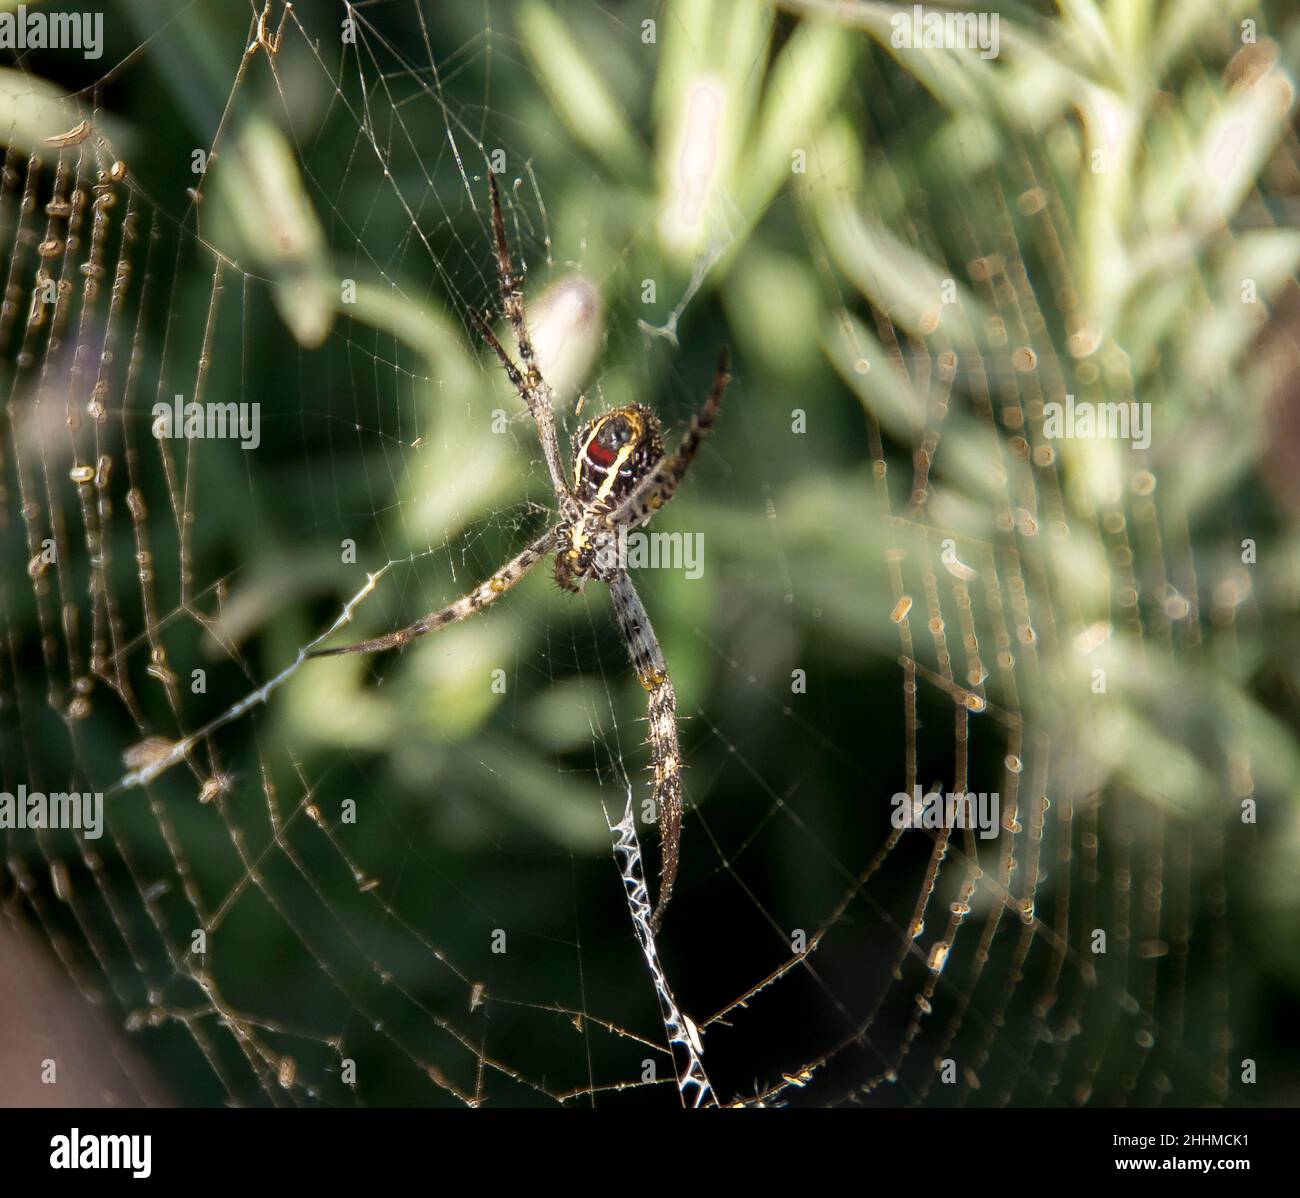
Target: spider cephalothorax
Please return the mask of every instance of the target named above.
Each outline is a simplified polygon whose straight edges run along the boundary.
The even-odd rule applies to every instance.
[[[580,507],[577,516],[560,524],[555,572],[557,583],[564,589],[579,593],[589,578],[610,581],[620,568],[617,530],[606,517],[616,511],[664,457],[660,423],[655,414],[643,405],[634,404],[614,409],[590,421],[577,432],[572,441],[574,481],[573,494]]]
[[[557,583],[569,591],[581,591],[589,579],[609,584],[616,618],[638,678],[646,692],[654,797],[660,816],[662,861],[660,890],[650,926],[657,928],[671,895],[677,868],[683,808],[681,775],[682,761],[676,735],[675,696],[664,655],[620,554],[621,535],[646,523],[672,497],[716,419],[729,379],[727,353],[720,355],[712,389],[675,451],[665,457],[658,417],[637,403],[612,410],[586,424],[572,440],[573,483],[566,477],[556,428],[551,392],[540,372],[508,248],[496,180],[490,175],[491,213],[502,305],[517,340],[521,363],[516,363],[484,319],[476,316],[480,329],[533,418],[561,519],[468,593],[406,627],[359,643],[310,653],[310,657],[399,649],[426,633],[473,616],[495,602],[549,554],[555,552]]]

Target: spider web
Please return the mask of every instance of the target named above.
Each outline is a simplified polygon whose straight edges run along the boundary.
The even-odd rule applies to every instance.
[[[1260,910],[1260,877],[1293,903],[1292,829],[1266,850],[1239,805],[1252,798],[1283,827],[1295,760],[1293,667],[1269,664],[1270,611],[1283,608],[1294,540],[1260,445],[1262,376],[1235,395],[1234,370],[1250,347],[1279,373],[1289,338],[1233,340],[1205,385],[1217,402],[1174,408],[1175,367],[1084,321],[1077,216],[1048,139],[1010,122],[999,160],[980,166],[979,124],[944,118],[943,83],[850,26],[817,23],[815,8],[735,18],[732,79],[792,111],[816,88],[780,56],[833,45],[844,119],[796,125],[779,157],[806,146],[809,160],[759,207],[721,203],[713,239],[664,266],[651,205],[572,138],[543,77],[556,33],[534,7],[393,3],[241,13],[203,2],[117,30],[104,70],[65,104],[67,144],[9,142],[1,184],[4,554],[0,586],[4,790],[104,792],[106,833],[3,832],[6,954],[37,936],[66,986],[114,1023],[112,1101],[294,1105],[675,1103],[678,1073],[649,966],[659,962],[719,1101],[806,1104],[1247,1104],[1278,1099],[1283,1082],[1241,1086],[1239,1061],[1268,1058],[1276,972],[1242,924]],[[485,196],[488,169],[503,176],[507,222],[566,436],[590,412],[635,399],[655,405],[672,440],[704,396],[719,343],[734,345],[736,383],[685,488],[652,527],[703,535],[705,571],[634,571],[678,687],[688,806],[681,877],[656,953],[638,942],[618,870],[634,878],[633,828],[654,874],[643,703],[601,588],[564,596],[538,570],[489,612],[386,657],[304,662],[310,647],[392,629],[459,596],[540,531],[553,513],[533,428],[472,326],[497,301]],[[622,100],[686,90],[707,46],[687,5],[656,10],[658,42],[643,43],[640,10],[582,4],[567,13]],[[1048,442],[1043,404],[1068,392],[1094,400],[1166,399],[1167,423],[1146,452]],[[890,796],[918,788],[999,795],[999,834],[892,827]],[[1173,298],[1152,279],[1150,304],[1186,306],[1185,328],[1209,330],[1246,241],[1220,223],[1191,253],[1205,274]],[[260,403],[260,444],[152,436],[155,404]],[[128,128],[138,89],[186,73],[194,30],[205,36],[219,90],[192,85],[180,128]],[[1290,128],[1247,201],[1251,227],[1286,233],[1267,187],[1297,177]],[[1186,67],[1204,94],[1235,50],[1226,24]],[[74,1078],[90,1070],[69,1036],[46,1051]],[[949,183],[926,164],[946,151],[961,165]],[[1260,565],[1242,565],[1241,538],[1259,538]]]

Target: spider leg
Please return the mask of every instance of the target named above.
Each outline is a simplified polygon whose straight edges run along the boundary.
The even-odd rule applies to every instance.
[[[556,531],[553,527],[499,569],[489,578],[469,592],[445,607],[430,613],[409,626],[370,640],[337,648],[314,651],[307,656],[311,658],[354,653],[371,653],[402,647],[426,633],[473,616],[493,603],[523,578],[554,546]]]
[[[516,336],[520,353],[530,380],[539,374],[534,349],[526,323],[522,292],[515,277],[507,241],[496,174],[489,172],[489,185],[493,230],[503,308]]]
[[[646,611],[627,572],[620,572],[609,584],[619,625],[633,665],[648,696],[649,739],[654,777],[652,793],[660,814],[661,842],[661,871],[658,897],[650,926],[657,932],[672,893],[678,867],[683,813],[682,789],[680,775],[682,761],[676,729],[676,698],[663,654]]]
[[[677,450],[671,455],[662,459],[653,471],[644,478],[623,502],[606,517],[607,524],[614,528],[621,525],[631,528],[639,527],[672,498],[704,440],[712,430],[730,379],[728,351],[724,348],[720,353],[714,381],[709,394],[692,421]]]
[[[496,175],[489,171],[489,180],[493,230],[502,305],[516,338],[523,363],[522,370],[517,366],[483,319],[476,314],[475,318],[489,344],[501,361],[511,382],[523,400],[534,421],[552,484],[563,514],[572,515],[575,505],[566,475],[555,423],[551,391],[541,374],[527,325],[522,290],[515,276],[507,242]]]

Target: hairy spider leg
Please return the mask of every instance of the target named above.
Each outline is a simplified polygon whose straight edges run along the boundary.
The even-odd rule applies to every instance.
[[[728,351],[724,348],[720,353],[714,381],[710,393],[692,421],[677,450],[660,462],[617,508],[605,518],[610,527],[625,526],[629,528],[639,527],[671,499],[715,421],[730,380]]]
[[[476,316],[488,342],[504,366],[507,374],[533,418],[554,491],[564,514],[571,514],[574,504],[567,479],[556,429],[551,390],[541,374],[527,325],[523,294],[515,275],[506,238],[496,174],[489,173],[489,186],[493,229],[502,306],[515,335],[523,363],[522,372],[511,360],[507,352],[481,318]]]
[[[554,547],[557,530],[553,527],[500,568],[489,578],[472,590],[445,607],[430,613],[407,627],[370,640],[342,647],[315,651],[307,655],[312,658],[353,653],[372,653],[402,647],[426,633],[468,618],[490,606],[524,577]]]
[[[656,905],[650,926],[657,932],[672,894],[679,863],[683,808],[681,777],[682,761],[676,726],[676,698],[662,651],[640,596],[626,572],[620,572],[609,584],[619,625],[633,665],[647,694],[649,735],[653,776],[652,795],[659,813],[661,836],[661,876]]]

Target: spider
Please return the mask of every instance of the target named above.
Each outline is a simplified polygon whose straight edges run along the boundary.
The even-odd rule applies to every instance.
[[[661,815],[661,881],[650,926],[657,931],[671,897],[678,868],[683,811],[675,694],[664,656],[639,595],[619,558],[619,533],[641,527],[672,497],[716,419],[729,379],[727,350],[721,351],[712,388],[674,453],[665,458],[660,423],[652,410],[638,403],[613,409],[586,423],[571,440],[572,483],[563,468],[550,388],[541,375],[527,326],[522,292],[511,261],[496,178],[488,174],[492,225],[502,306],[515,335],[523,366],[514,361],[481,313],[473,318],[534,420],[558,507],[559,521],[467,594],[403,628],[361,643],[313,652],[312,657],[383,651],[403,647],[424,634],[468,618],[491,606],[550,553],[555,553],[555,578],[560,588],[580,594],[592,578],[608,584],[620,631],[647,698],[654,802]]]

